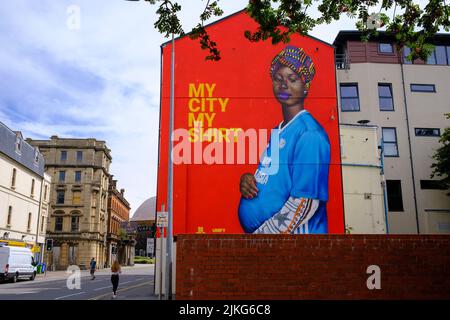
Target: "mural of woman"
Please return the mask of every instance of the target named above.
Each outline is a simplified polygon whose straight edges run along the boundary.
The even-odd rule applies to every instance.
[[[270,71],[274,96],[281,106],[283,121],[272,131],[272,135],[266,150],[263,154],[255,174],[247,173],[241,176],[240,183],[241,198],[238,211],[240,223],[246,233],[282,234],[328,234],[326,204],[328,197],[328,177],[330,158],[330,145],[328,137],[323,128],[304,107],[304,102],[315,74],[315,68],[312,60],[302,49],[292,46],[286,46],[272,61]],[[271,147],[275,134],[278,139],[277,158],[272,155],[273,151]],[[278,160],[276,173],[268,169]]]

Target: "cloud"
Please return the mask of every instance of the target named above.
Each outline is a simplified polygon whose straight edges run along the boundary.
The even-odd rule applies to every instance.
[[[126,196],[132,207],[132,213],[146,199],[156,194],[156,184],[158,152],[160,69],[160,45],[168,40],[155,30],[153,24],[156,20],[156,7],[144,2],[130,2],[122,0],[77,0],[41,1],[16,0],[3,3],[0,7],[0,40],[4,45],[0,47],[0,120],[14,130],[21,130],[27,138],[47,139],[52,135],[63,137],[95,138],[105,140],[112,151],[113,162],[110,171],[118,181],[118,188],[126,188]],[[187,30],[197,23],[198,15],[203,8],[203,3],[195,8],[187,0],[182,3],[184,10],[180,17]],[[72,30],[67,26],[74,14],[67,9],[74,4],[80,11],[80,30]],[[230,14],[245,7],[245,0],[232,3],[223,3],[226,14]]]

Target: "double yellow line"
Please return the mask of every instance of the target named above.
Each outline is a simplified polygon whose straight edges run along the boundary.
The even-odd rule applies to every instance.
[[[153,282],[149,281],[147,282],[141,283],[137,285],[117,290],[117,292],[124,292],[141,286],[153,284],[151,283]],[[104,297],[111,296],[112,294],[113,293],[109,293],[88,299],[89,300],[98,300]]]

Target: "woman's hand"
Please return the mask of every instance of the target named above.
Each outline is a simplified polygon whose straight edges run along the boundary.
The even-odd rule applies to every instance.
[[[240,191],[243,197],[247,199],[251,199],[257,196],[258,190],[256,186],[256,181],[255,176],[249,173],[246,173],[241,176],[240,183]]]

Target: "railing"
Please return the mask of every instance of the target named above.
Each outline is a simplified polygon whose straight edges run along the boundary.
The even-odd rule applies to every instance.
[[[335,57],[335,63],[338,70],[346,70],[350,69],[350,61],[347,55],[345,54],[336,54]]]

